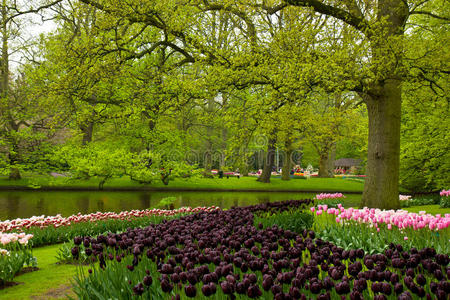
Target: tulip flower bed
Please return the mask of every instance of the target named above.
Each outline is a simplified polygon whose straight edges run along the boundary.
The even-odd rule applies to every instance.
[[[88,275],[78,274],[74,290],[80,299],[137,298],[155,299],[204,298],[213,297],[217,299],[249,298],[280,299],[336,299],[349,297],[353,299],[375,299],[425,297],[447,299],[450,288],[449,255],[439,254],[432,248],[404,250],[402,246],[392,244],[382,253],[370,255],[362,249],[346,250],[330,242],[317,238],[313,231],[303,230],[300,234],[277,226],[265,227],[262,223],[254,227],[255,218],[277,212],[270,204],[266,204],[223,211],[201,212],[142,228],[130,229],[123,233],[102,235],[96,237],[75,237],[72,253],[77,259],[82,251],[94,261]],[[290,211],[288,207],[278,204],[281,211]]]
[[[304,210],[314,203],[312,200],[286,200],[288,201],[270,203],[252,206],[247,207],[249,211],[254,213],[256,222],[260,223],[265,227],[269,227],[273,225],[277,225],[285,229],[289,229],[297,232],[301,232],[305,229],[311,228],[315,217],[309,213],[305,213]],[[84,251],[83,245],[80,245],[81,250],[79,255],[75,261],[71,252],[71,250],[74,246],[74,242],[65,243],[59,248],[57,257],[60,263],[79,263],[83,264],[89,261],[89,256],[86,255]],[[148,224],[157,224],[164,220],[166,221],[170,219],[160,217],[160,218]],[[211,211],[217,209],[213,207],[201,211]],[[143,226],[127,226],[126,228],[145,227]],[[118,230],[110,232],[120,232]],[[100,233],[108,232],[105,230]]]
[[[315,223],[315,229],[320,237],[326,240],[336,243],[340,246],[346,248],[362,248],[367,251],[372,253],[384,251],[390,242],[400,244],[407,249],[415,247],[420,248],[432,247],[439,252],[448,254],[450,251],[449,247],[450,233],[450,214],[433,216],[424,212],[418,214],[400,210],[395,211],[391,210],[387,211],[383,210],[363,208],[365,209],[344,208],[340,203],[337,208],[330,208],[325,205],[319,205],[310,209],[316,214]]]
[[[22,231],[34,227],[44,228],[51,227],[57,228],[63,226],[69,226],[75,223],[92,222],[114,219],[119,220],[128,220],[135,218],[154,216],[173,216],[185,213],[193,213],[204,210],[208,211],[217,209],[219,208],[213,206],[211,207],[195,207],[197,208],[184,207],[172,210],[154,209],[139,210],[123,211],[119,213],[111,212],[99,212],[83,215],[80,213],[67,217],[62,217],[61,215],[53,216],[35,216],[31,218],[0,221],[0,232],[7,232],[17,230]]]
[[[31,246],[27,243],[32,237],[32,235],[23,233],[19,234],[13,233],[4,233],[0,232],[0,255],[0,289],[9,283],[14,277],[18,273],[25,267],[36,267],[36,261],[32,255]]]
[[[326,205],[329,207],[336,207],[340,204],[341,204],[343,199],[347,197],[341,193],[320,193],[322,194],[317,194],[314,199],[316,200],[317,204],[322,205]]]
[[[330,199],[338,199],[347,198],[341,193],[322,193],[317,195],[316,195],[315,199],[321,201],[319,200]]]
[[[127,228],[142,227],[154,223],[158,223],[164,219],[176,217],[185,214],[193,213],[201,211],[209,211],[219,209],[213,206],[211,207],[199,207],[195,208],[185,207],[174,210],[153,209],[125,211],[119,213],[109,212],[100,212],[84,215],[79,214],[70,216],[66,218],[59,215],[55,216],[42,216],[25,219],[18,219],[0,222],[0,231],[7,232],[24,232],[32,234],[35,237],[30,241],[33,247],[64,242],[68,241],[78,235],[97,235],[107,231],[114,232],[123,231]]]

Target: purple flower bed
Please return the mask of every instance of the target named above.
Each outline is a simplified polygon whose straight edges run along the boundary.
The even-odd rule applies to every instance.
[[[254,214],[283,211],[308,205],[310,200],[265,204],[222,211],[202,212],[144,228],[128,229],[125,233],[101,235],[96,238],[77,236],[72,253],[76,259],[82,250],[98,262],[88,276],[78,278],[75,290],[80,298],[98,299],[98,295],[120,297],[171,298],[206,298],[214,295],[220,298],[234,297],[289,299],[348,299],[408,299],[425,297],[429,299],[447,299],[450,292],[449,255],[439,254],[432,248],[404,251],[400,245],[391,244],[383,254],[368,255],[361,249],[346,251],[335,245],[315,237],[315,232],[306,230],[297,233],[274,226],[265,228],[260,224],[254,227]]]

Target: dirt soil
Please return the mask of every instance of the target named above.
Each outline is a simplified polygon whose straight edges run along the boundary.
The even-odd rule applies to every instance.
[[[47,292],[41,295],[37,296],[32,296],[31,299],[36,300],[57,299],[65,299],[69,296],[73,297],[77,297],[76,296],[72,290],[72,286],[70,285],[62,285],[58,287],[57,288],[48,290]]]

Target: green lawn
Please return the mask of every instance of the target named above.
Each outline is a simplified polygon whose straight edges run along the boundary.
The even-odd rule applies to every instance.
[[[42,299],[67,298],[66,295],[75,296],[71,289],[71,281],[77,271],[77,267],[73,265],[60,264],[56,264],[57,260],[55,257],[60,246],[60,244],[33,249],[33,254],[37,259],[40,270],[27,273],[18,276],[13,279],[21,284],[1,290],[0,291],[0,299],[9,299],[13,300],[22,299]]]
[[[426,211],[426,212],[434,215],[438,214],[442,214],[440,215],[443,216],[446,214],[450,214],[450,208],[442,208],[438,205],[425,205],[421,206],[416,206],[405,208],[402,209],[409,211],[410,212],[418,213],[421,211]]]
[[[151,184],[140,184],[131,180],[126,177],[110,179],[104,186],[106,188],[116,188],[143,189],[147,188],[168,189],[210,190],[241,190],[282,191],[318,191],[341,192],[362,192],[363,188],[363,182],[339,178],[312,178],[308,180],[298,179],[292,179],[289,181],[283,181],[279,178],[272,178],[269,184],[257,182],[255,177],[243,177],[239,179],[234,177],[220,179],[214,178],[177,179],[172,180],[167,187],[159,180]],[[88,180],[69,180],[65,178],[51,178],[41,177],[26,178],[18,181],[10,181],[5,178],[0,178],[0,186],[22,186],[47,187],[91,188],[97,188],[99,179],[95,178]]]

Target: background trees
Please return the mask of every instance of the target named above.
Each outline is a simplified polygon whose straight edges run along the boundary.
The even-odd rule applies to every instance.
[[[407,187],[417,187],[419,182],[429,190],[446,185],[447,163],[438,163],[440,156],[447,162],[447,148],[439,146],[439,140],[446,140],[447,122],[438,122],[438,116],[448,111],[448,51],[444,45],[448,40],[448,6],[441,0],[409,1],[380,0],[376,2],[298,0],[252,2],[244,1],[143,1],[138,4],[105,0],[65,0],[52,4],[57,26],[54,32],[41,40],[39,57],[25,68],[34,88],[27,98],[54,104],[43,117],[32,111],[25,119],[44,119],[53,125],[40,140],[50,141],[52,129],[66,130],[62,143],[70,143],[81,154],[65,156],[65,166],[74,172],[108,177],[124,173],[145,182],[164,168],[188,169],[188,165],[206,168],[238,169],[245,175],[249,169],[264,169],[260,181],[268,182],[274,165],[289,170],[292,161],[282,158],[277,162],[274,153],[283,152],[286,159],[298,147],[315,150],[313,165],[316,161],[320,176],[329,176],[334,158],[344,155],[359,156],[367,151],[367,177],[362,205],[390,208],[398,206],[398,181]],[[89,155],[105,157],[110,150],[113,156],[130,153],[129,159],[111,160],[120,163],[117,167],[112,163],[107,173],[95,172],[79,159]],[[427,148],[418,147],[412,140],[424,135],[431,136]],[[265,151],[265,163],[256,162],[256,152]],[[411,167],[422,170],[421,176],[410,176]],[[16,93],[23,95],[27,89],[22,84]],[[17,160],[11,147],[10,164]],[[6,110],[13,111],[21,106],[15,103]],[[368,144],[363,140],[368,127]],[[89,169],[78,172],[82,165]],[[142,163],[128,163],[136,159]]]

